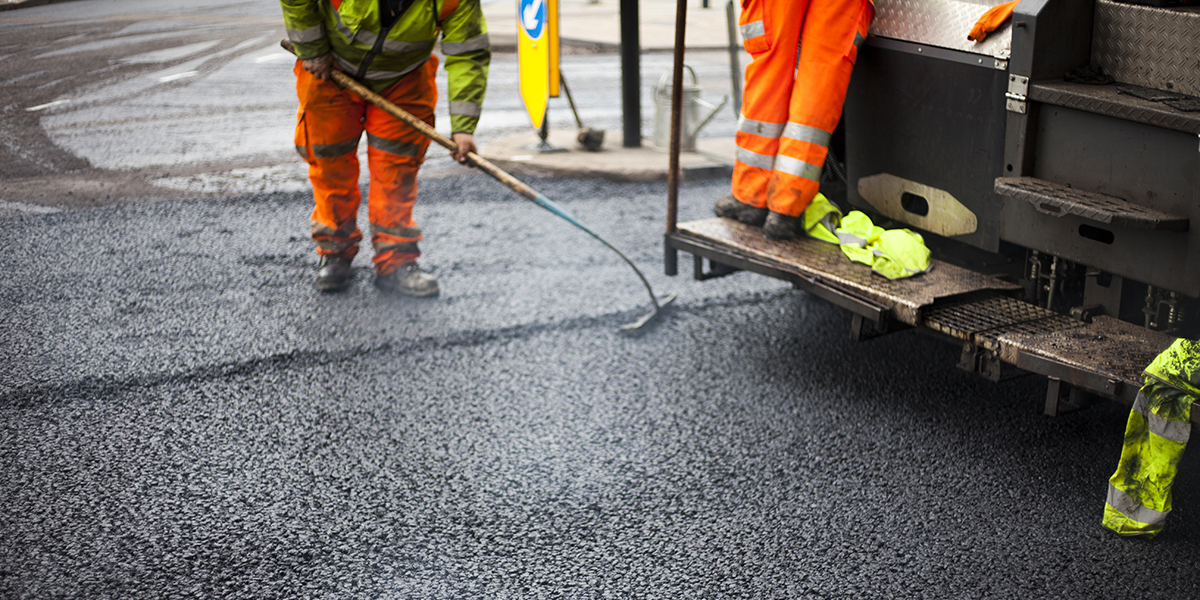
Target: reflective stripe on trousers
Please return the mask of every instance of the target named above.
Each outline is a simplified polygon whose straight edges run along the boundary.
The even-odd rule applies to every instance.
[[[840,118],[844,98],[859,45],[866,34],[875,10],[869,0],[746,0],[739,26],[753,60],[747,67],[742,113],[736,137],[738,148],[731,191],[741,202],[791,216],[800,216],[817,193],[830,138]]]
[[[417,173],[430,140],[402,122],[328,80],[317,80],[297,61],[295,69],[300,107],[295,136],[296,148],[309,164],[309,175],[314,191],[314,210],[311,217],[312,234],[319,254],[356,255],[362,234],[355,222],[360,202],[358,144],[364,130],[368,139],[367,157],[370,174],[368,198],[368,211],[376,272],[384,275],[420,256],[416,244],[423,236],[411,212],[417,196]],[[432,126],[437,94],[434,78],[439,60],[432,57],[419,68],[380,94]]]

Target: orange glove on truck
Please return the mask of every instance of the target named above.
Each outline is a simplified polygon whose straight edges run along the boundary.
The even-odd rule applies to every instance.
[[[998,5],[990,9],[983,14],[976,23],[968,35],[968,40],[978,42],[982,42],[987,36],[990,33],[996,29],[1012,16],[1013,11],[1019,0]]]

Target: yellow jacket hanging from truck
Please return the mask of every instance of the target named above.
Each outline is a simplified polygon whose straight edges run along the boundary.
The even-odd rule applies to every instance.
[[[1159,355],[1145,370],[1145,384],[1139,392],[1129,416],[1119,466],[1111,478],[1104,510],[1103,525],[1122,535],[1154,537],[1161,531],[1172,506],[1171,491],[1178,465],[1190,436],[1190,410],[1195,399],[1200,396],[1200,343],[1178,338],[1170,347]]]

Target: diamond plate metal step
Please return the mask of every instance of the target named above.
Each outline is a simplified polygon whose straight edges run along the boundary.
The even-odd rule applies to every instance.
[[[1188,231],[1189,219],[1131,203],[1116,197],[1077,189],[1030,177],[1001,177],[995,181],[995,191],[1002,196],[1029,202],[1040,212],[1053,216],[1075,215],[1104,224],[1165,231]]]
[[[1098,0],[1096,4],[1091,63],[1118,81],[1200,97],[1200,71],[1195,58],[1200,55],[1200,8],[1162,8],[1129,4],[1107,0]]]
[[[1200,112],[1187,112],[1165,103],[1120,93],[1120,85],[1094,85],[1075,82],[1056,81],[1052,82],[1035,82],[1030,84],[1028,100],[1088,112],[1190,134],[1200,134]]]

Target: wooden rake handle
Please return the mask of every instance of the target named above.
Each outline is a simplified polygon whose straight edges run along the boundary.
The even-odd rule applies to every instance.
[[[375,106],[407,124],[451,152],[458,152],[458,146],[453,140],[442,134],[425,122],[374,92],[345,73],[334,68],[331,72],[331,80],[344,89],[350,90]],[[470,164],[479,168],[513,191],[528,199],[537,201],[539,193],[475,152],[468,152],[467,157]],[[294,47],[289,40],[283,39],[280,43],[281,47],[291,53],[296,54]]]

